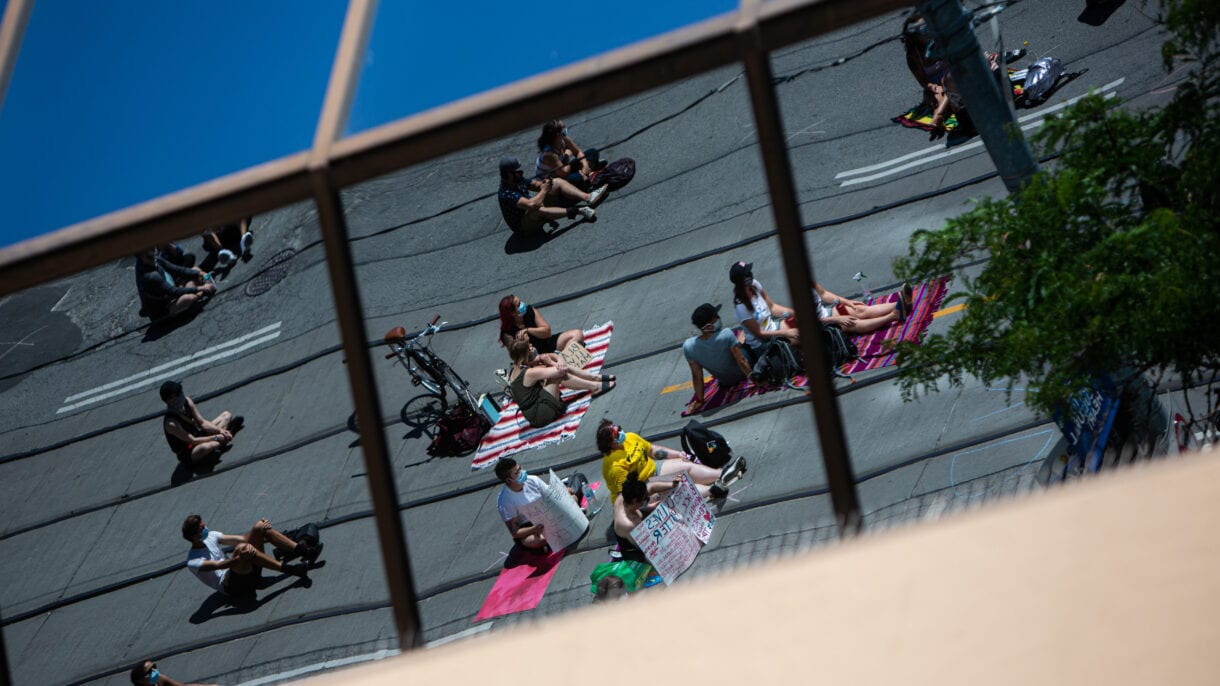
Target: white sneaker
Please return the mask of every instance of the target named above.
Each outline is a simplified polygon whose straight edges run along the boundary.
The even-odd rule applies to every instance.
[[[249,254],[253,241],[253,236],[252,232],[246,231],[248,232],[241,237],[240,246],[242,256]]]
[[[590,198],[587,204],[591,207],[594,207],[600,203],[604,198],[608,190],[608,185],[603,185],[590,193]]]
[[[226,269],[232,266],[236,260],[236,256],[230,251],[226,249],[222,249],[217,254],[217,268],[222,269]]]
[[[588,221],[596,221],[595,215],[595,211],[591,208],[587,207],[583,207],[578,209],[578,214],[582,215],[583,218]]]

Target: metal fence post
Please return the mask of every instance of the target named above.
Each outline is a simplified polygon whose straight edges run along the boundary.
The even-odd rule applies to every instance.
[[[946,59],[957,92],[961,95],[998,172],[1010,193],[1018,191],[1026,180],[1038,171],[1038,165],[1016,120],[1012,106],[1001,90],[1001,85],[991,71],[972,27],[971,17],[958,0],[921,0],[918,7],[935,39],[934,53]]]
[[[787,279],[798,323],[800,344],[812,399],[812,410],[822,450],[828,484],[841,535],[845,537],[857,533],[861,525],[859,500],[833,383],[828,372],[827,353],[823,345],[817,311],[812,298],[811,287],[814,277],[807,253],[777,97],[772,86],[772,73],[768,54],[763,48],[756,21],[758,0],[743,0],[738,32],[759,143]]]

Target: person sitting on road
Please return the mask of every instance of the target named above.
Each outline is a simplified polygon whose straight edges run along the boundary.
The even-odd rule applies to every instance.
[[[904,322],[911,311],[913,293],[910,284],[904,284],[899,301],[870,305],[836,295],[814,281],[812,293],[821,323],[838,326],[843,332],[855,336],[864,335],[887,327],[896,322]]]
[[[227,596],[242,599],[252,598],[258,589],[261,578],[261,569],[267,569],[305,579],[321,548],[309,548],[293,541],[273,527],[267,519],[260,519],[245,535],[229,535],[209,530],[199,514],[192,514],[185,519],[182,526],[182,535],[191,545],[186,562],[187,568],[205,585]],[[264,545],[268,543],[285,552],[299,553],[308,561],[300,563],[281,563],[265,554]],[[227,557],[220,546],[234,546],[231,556]]]
[[[690,321],[701,333],[686,340],[683,345],[683,353],[691,369],[694,397],[687,409],[692,412],[702,407],[705,401],[704,392],[704,373],[705,369],[724,387],[730,387],[744,381],[752,371],[735,333],[730,329],[723,329],[719,315],[720,306],[704,303],[694,310]]]
[[[556,119],[545,123],[537,143],[539,152],[536,160],[535,173],[536,178],[562,178],[578,188],[587,190],[589,175],[599,163],[597,159],[586,158],[586,152],[581,150],[569,135],[566,125],[562,120]],[[588,157],[596,158],[598,152],[594,149],[589,149]]]
[[[738,261],[731,266],[729,277],[734,286],[735,315],[744,327],[744,347],[751,365],[755,364],[764,352],[767,342],[775,338],[784,338],[794,345],[799,344],[799,332],[786,321],[792,312],[791,308],[777,305],[766,292],[761,283],[753,277],[752,264]]]
[[[596,375],[567,366],[562,357],[554,353],[539,354],[527,340],[514,339],[508,348],[513,364],[508,377],[510,393],[520,409],[522,416],[534,427],[546,426],[563,415],[567,408],[561,399],[561,388],[576,390],[593,391],[596,397],[612,389],[617,384],[613,375]]]
[[[637,433],[623,431],[620,426],[607,419],[603,419],[596,430],[597,447],[603,456],[602,469],[603,479],[613,500],[618,496],[628,475],[633,472],[641,479],[646,481],[656,476],[663,481],[683,473],[688,474],[703,497],[722,498],[728,495],[727,483],[744,473],[746,469],[746,461],[742,456],[736,456],[722,469],[713,468],[692,461],[692,457],[680,451],[650,443]]]
[[[500,342],[506,348],[515,340],[528,340],[539,353],[562,352],[572,341],[583,342],[583,332],[578,328],[568,330],[561,333],[553,333],[549,324],[540,312],[534,306],[525,304],[519,297],[511,294],[503,297],[499,304],[500,332]]]
[[[537,551],[550,552],[542,525],[530,522],[520,511],[522,507],[539,499],[548,486],[539,476],[531,475],[512,458],[506,457],[500,459],[495,466],[495,474],[503,484],[497,497],[497,509],[513,540],[526,548]],[[569,492],[579,505],[581,497],[569,484]],[[586,481],[582,475],[575,475],[577,480]]]
[[[631,532],[639,525],[663,498],[660,497],[678,487],[681,482],[680,478],[643,480],[635,470],[626,473],[620,493],[615,497],[613,505],[614,515],[613,527],[622,562],[649,562],[631,536]]]
[[[215,285],[206,279],[207,273],[196,267],[188,268],[174,263],[160,254],[156,249],[149,249],[138,254],[135,269],[137,288],[142,305],[140,314],[154,320],[176,316],[185,312],[215,294]]]
[[[208,229],[203,234],[203,247],[211,255],[215,255],[215,264],[218,269],[229,269],[239,258],[248,259],[251,253],[254,236],[250,229],[251,218],[247,217],[238,222],[228,224],[221,227]]]
[[[244,419],[241,415],[234,416],[230,411],[224,411],[211,421],[205,420],[192,399],[185,395],[179,382],[168,380],[160,386],[160,396],[167,407],[163,420],[163,431],[168,444],[181,464],[194,467],[220,451],[227,450],[232,443],[234,434],[243,427]]]
[[[562,179],[525,180],[520,162],[514,157],[503,157],[499,164],[501,180],[498,195],[498,199],[504,220],[514,232],[529,236],[539,234],[548,222],[564,218],[575,219],[578,215],[587,220],[593,220],[595,216],[593,208],[605,198],[607,187],[603,186],[587,193]],[[561,207],[557,205],[562,202],[581,204],[586,206]]]
[[[215,684],[184,684],[160,672],[153,660],[140,660],[132,669],[129,676],[132,684],[136,686],[218,686]]]

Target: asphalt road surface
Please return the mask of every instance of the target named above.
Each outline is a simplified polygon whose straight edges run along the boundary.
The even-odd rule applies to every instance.
[[[394,646],[393,630],[359,446],[314,210],[301,204],[253,218],[254,254],[219,282],[219,295],[199,315],[172,328],[147,328],[138,316],[130,259],[0,300],[0,598],[4,638],[14,683],[126,683],[125,669],[150,654],[175,678],[231,683],[304,674],[320,665],[362,659]],[[436,313],[451,325],[434,339],[435,349],[480,392],[498,388],[493,371],[507,363],[492,317],[501,295],[512,293],[539,306],[557,330],[615,322],[606,362],[620,387],[594,402],[573,440],[514,456],[533,473],[555,465],[600,479],[593,433],[603,416],[675,446],[690,375],[677,346],[693,332],[688,316],[701,302],[732,304],[728,265],[745,259],[778,302],[789,304],[743,75],[734,66],[590,111],[563,114],[576,141],[637,160],[638,177],[599,208],[597,223],[578,223],[545,242],[514,239],[496,205],[496,159],[508,153],[532,162],[534,129],[348,189],[344,194],[370,342],[395,325],[418,331]],[[977,139],[938,141],[889,121],[920,98],[895,40],[902,18],[897,14],[781,51],[773,57],[785,127],[815,273],[826,288],[859,296],[858,271],[874,292],[895,288],[891,259],[906,252],[910,235],[967,209],[971,199],[1005,192]],[[1019,382],[1011,393],[973,383],[903,403],[888,368],[840,382],[840,403],[870,531],[1041,487],[1058,432],[1025,407]],[[427,430],[404,422],[434,406],[401,370],[374,358],[427,641],[478,632],[589,604],[588,573],[608,556],[609,506],[594,520],[591,532],[563,562],[537,610],[482,623],[472,622],[510,545],[495,510],[494,474],[470,470],[470,458],[429,458]],[[681,582],[836,539],[810,403],[796,390],[746,399],[705,416],[750,463],[750,472],[723,504],[712,540]],[[1058,56],[1075,75],[1044,105],[1017,113],[1030,129],[1068,100],[1096,88],[1133,109],[1162,103],[1175,82],[1160,67],[1161,30],[1130,1],[1096,26],[1078,20],[1084,1],[1023,0],[999,15],[1009,48],[1027,40],[1032,54]],[[256,608],[223,607],[181,565],[188,547],[177,532],[184,516],[198,511],[213,529],[237,534],[264,516],[283,529],[312,521],[324,523],[325,562],[308,585],[285,578],[262,592]],[[161,436],[157,388],[164,378],[179,378],[209,417],[226,408],[246,416],[246,428],[212,474],[180,473]],[[931,328],[947,328],[955,315],[947,307]]]

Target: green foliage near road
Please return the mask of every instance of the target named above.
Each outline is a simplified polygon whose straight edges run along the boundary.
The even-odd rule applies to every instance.
[[[1050,412],[1099,372],[1126,369],[1173,374],[1193,383],[1213,381],[1220,370],[1220,2],[1213,0],[1166,0],[1161,7],[1170,38],[1163,50],[1165,65],[1177,87],[1169,105],[1153,111],[1131,112],[1094,94],[1045,124],[1033,139],[1036,149],[1061,153],[1052,167],[1041,172],[1016,196],[978,201],[972,210],[939,228],[914,234],[909,256],[895,260],[895,272],[907,280],[948,273],[968,260],[988,258],[972,276],[959,275],[956,297],[968,307],[944,335],[929,335],[921,346],[900,346],[900,382],[905,398],[934,389],[944,377],[957,386],[970,374],[987,382],[1029,379],[1028,405]]]

